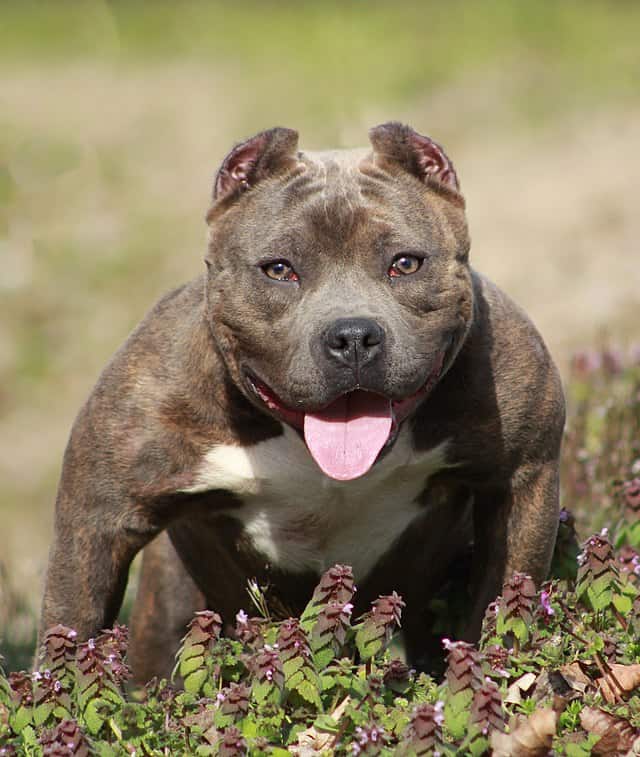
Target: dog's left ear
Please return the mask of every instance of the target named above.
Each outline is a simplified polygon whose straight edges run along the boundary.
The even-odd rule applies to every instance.
[[[374,150],[374,155],[400,165],[424,183],[435,182],[459,193],[459,182],[452,163],[440,145],[428,137],[417,133],[410,127],[397,122],[389,122],[370,129],[369,137]]]
[[[213,191],[213,198],[215,202],[232,199],[267,177],[292,166],[298,145],[298,133],[294,130],[281,127],[277,127],[260,133],[248,140],[234,147],[224,160],[217,174]]]

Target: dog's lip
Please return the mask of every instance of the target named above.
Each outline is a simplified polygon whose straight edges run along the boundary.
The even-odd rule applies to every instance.
[[[279,419],[284,421],[289,425],[299,430],[303,429],[306,410],[288,407],[265,381],[261,380],[252,370],[245,368],[243,372],[248,385],[252,392],[260,401],[263,406]],[[378,394],[391,402],[394,431],[397,431],[400,425],[413,411],[423,398],[427,396],[437,382],[441,375],[449,343],[437,354],[435,363],[427,379],[417,391],[402,399],[396,400],[376,392],[370,393]],[[341,397],[356,391],[369,391],[360,387],[355,387],[338,395],[324,405],[320,411],[328,407]],[[395,439],[396,433],[390,434],[390,442]]]
[[[286,406],[275,392],[264,382],[260,379],[251,371],[244,369],[244,374],[248,384],[253,393],[270,412],[281,420],[283,420],[295,428],[302,430],[304,423],[304,411],[293,409]]]

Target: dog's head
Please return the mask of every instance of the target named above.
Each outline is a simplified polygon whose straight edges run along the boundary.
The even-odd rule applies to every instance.
[[[282,127],[266,131],[235,147],[225,159],[216,178],[213,205],[208,214],[209,236],[207,295],[207,316],[233,381],[258,408],[302,431],[312,456],[327,475],[344,481],[363,475],[395,439],[399,425],[408,417],[452,364],[472,322],[473,300],[468,258],[469,243],[463,202],[453,165],[437,143],[400,124],[388,123],[370,130],[371,150],[310,153],[297,151],[298,133]]]

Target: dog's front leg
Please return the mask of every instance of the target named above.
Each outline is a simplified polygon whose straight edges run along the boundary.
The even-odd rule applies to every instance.
[[[100,488],[92,482],[91,492],[84,487],[79,491],[75,487],[68,491],[62,485],[57,504],[54,527],[55,531],[46,577],[39,634],[40,641],[45,630],[58,623],[75,628],[79,638],[86,638],[113,624],[121,605],[130,564],[134,556],[160,529],[153,521],[152,513],[131,503],[111,499],[112,491],[101,498],[95,491]]]
[[[487,491],[476,492],[474,508],[474,549],[472,585],[472,610],[467,637],[474,641],[479,638],[483,617],[487,606],[500,593],[503,583],[516,572],[526,573],[532,577],[538,586],[547,577],[552,557],[558,523],[559,507],[559,481],[557,460],[536,464],[527,464],[518,468],[507,486]]]

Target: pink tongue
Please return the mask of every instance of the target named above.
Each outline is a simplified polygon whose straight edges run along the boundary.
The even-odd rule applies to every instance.
[[[388,438],[392,427],[391,401],[370,392],[354,391],[338,399],[322,412],[315,414],[304,414],[304,434],[306,443],[315,461],[326,475],[337,480],[350,480],[362,476],[370,469]]]

